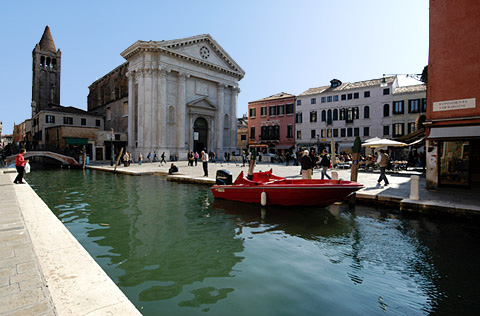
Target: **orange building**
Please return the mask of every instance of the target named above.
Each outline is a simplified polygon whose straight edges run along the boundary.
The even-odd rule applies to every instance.
[[[427,120],[425,124],[427,137],[427,188],[436,188],[440,186],[452,186],[475,187],[480,186],[480,125],[480,0],[430,0],[430,24],[427,99]]]

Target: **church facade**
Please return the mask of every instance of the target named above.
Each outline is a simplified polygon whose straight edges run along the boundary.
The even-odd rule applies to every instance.
[[[210,35],[206,34],[187,38],[165,41],[137,41],[121,53],[128,63],[128,141],[128,150],[137,156],[141,152],[145,157],[148,152],[164,153],[167,157],[177,155],[181,159],[185,159],[189,150],[198,151],[204,150],[213,151],[220,157],[226,152],[237,151],[237,98],[240,91],[238,84],[246,73]]]

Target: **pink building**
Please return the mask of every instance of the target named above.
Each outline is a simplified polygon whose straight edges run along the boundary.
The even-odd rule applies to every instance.
[[[255,101],[249,102],[248,106],[249,120],[248,118],[249,146],[263,148],[262,152],[282,154],[291,149],[293,152],[295,145],[294,133],[295,125],[295,96],[283,92]]]

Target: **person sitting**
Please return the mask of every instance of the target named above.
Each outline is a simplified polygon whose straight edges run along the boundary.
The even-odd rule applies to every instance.
[[[168,174],[170,175],[176,172],[178,172],[178,167],[176,166],[172,163],[170,169],[169,167]]]

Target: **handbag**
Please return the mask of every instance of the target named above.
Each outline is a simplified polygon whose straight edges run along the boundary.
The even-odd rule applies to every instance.
[[[26,173],[30,173],[30,168],[31,170],[30,166],[31,165],[27,162],[24,167],[25,174]]]

